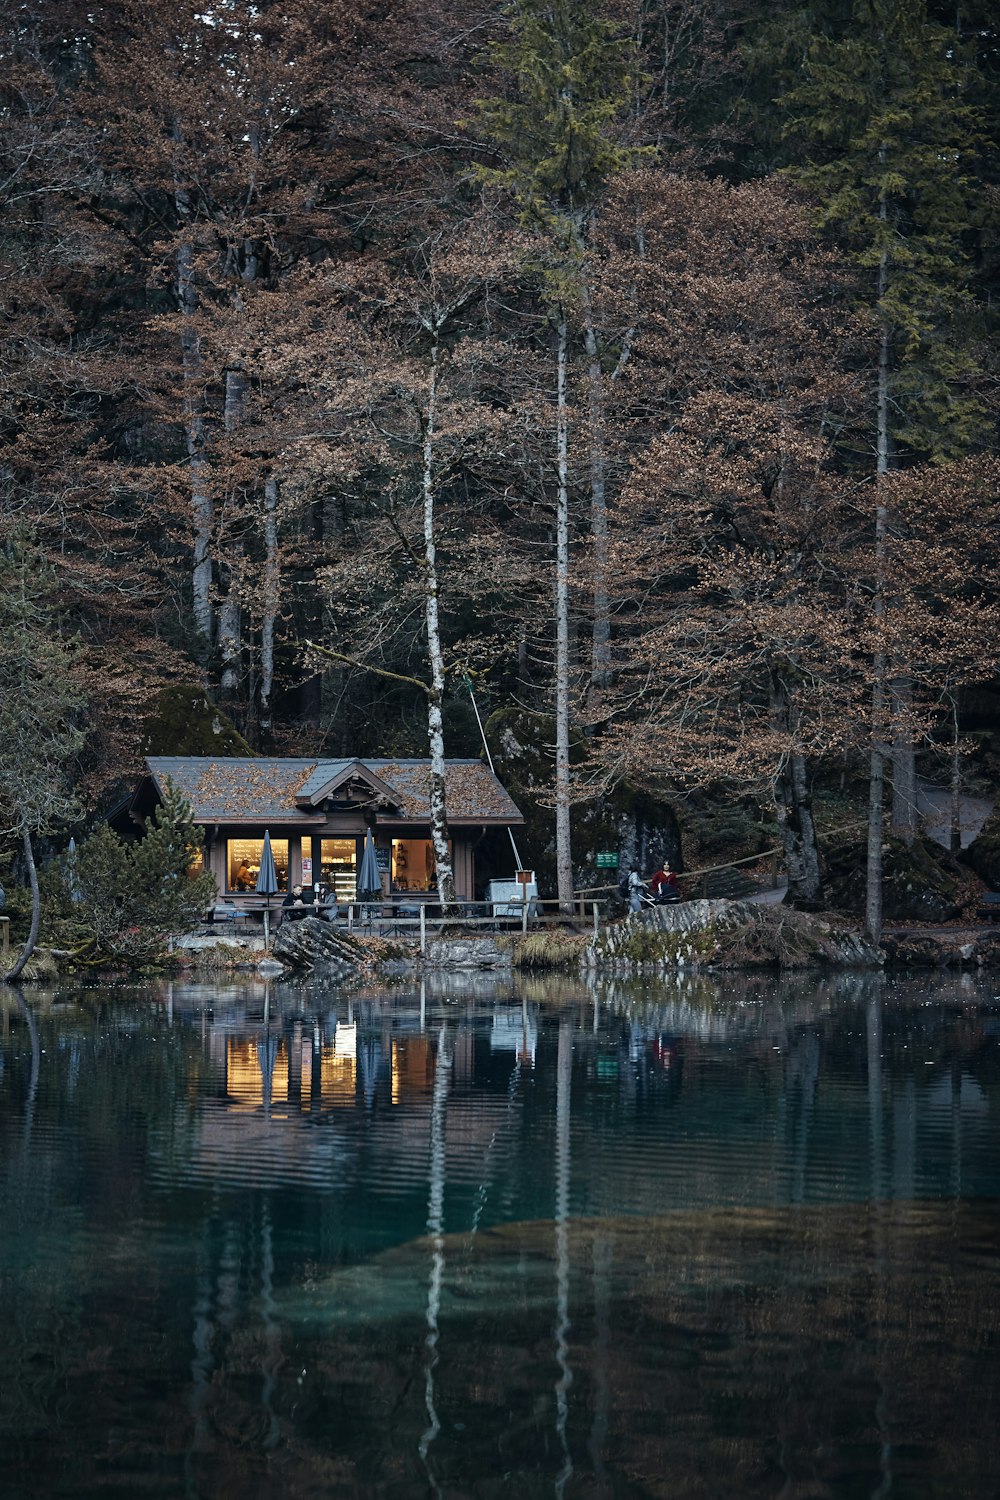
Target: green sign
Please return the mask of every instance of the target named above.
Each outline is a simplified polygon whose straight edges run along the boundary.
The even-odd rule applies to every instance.
[[[601,851],[596,854],[596,868],[617,869],[619,861],[617,853],[609,851]]]

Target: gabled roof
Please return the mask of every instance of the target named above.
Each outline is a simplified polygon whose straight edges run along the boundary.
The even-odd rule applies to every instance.
[[[392,787],[371,769],[370,765],[356,759],[352,760],[318,762],[313,772],[299,790],[297,801],[302,805],[317,806],[327,799],[335,796],[338,791],[346,791],[360,782],[372,796],[386,803],[396,804],[398,800]]]
[[[146,763],[155,788],[162,795],[168,779],[191,803],[197,823],[318,826],[327,820],[320,804],[357,777],[368,783],[386,823],[427,822],[429,815],[429,760],[345,759],[150,757]],[[493,773],[481,761],[447,760],[445,770],[450,823],[522,823],[522,815]]]

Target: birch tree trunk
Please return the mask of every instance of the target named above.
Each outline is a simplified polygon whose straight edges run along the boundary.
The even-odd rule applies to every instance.
[[[567,368],[568,360],[568,324],[564,311],[559,308],[557,331],[557,472],[555,605],[555,815],[557,894],[561,910],[570,913],[573,908],[573,879],[570,817],[571,799],[569,740],[570,702],[569,666],[569,532]]]
[[[590,515],[593,577],[592,596],[593,619],[590,687],[592,692],[608,685],[611,676],[610,613],[608,574],[609,558],[607,501],[607,475],[605,429],[605,396],[603,374],[589,291],[585,276],[583,282],[584,337],[588,369],[588,408],[590,435]]]
[[[430,827],[440,902],[446,907],[454,905],[456,897],[448,827],[442,711],[445,687],[445,674],[439,622],[439,588],[436,559],[435,533],[434,446],[437,410],[439,361],[439,325],[435,322],[432,328],[431,362],[426,419],[424,429],[422,478],[425,604],[425,614],[430,682],[428,693],[428,735],[430,754]]]

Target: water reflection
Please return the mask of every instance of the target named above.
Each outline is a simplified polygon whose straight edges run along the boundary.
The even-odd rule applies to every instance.
[[[674,985],[511,982],[437,975],[399,990],[193,985],[46,991],[0,1005],[0,1125],[7,1143],[0,1180],[0,1306],[2,1494],[139,1492],[155,1474],[164,1493],[267,1495],[994,1495],[1000,1467],[997,1438],[981,1414],[1000,1332],[997,1285],[1000,1005],[989,982],[954,978],[922,986],[871,976],[687,979]]]

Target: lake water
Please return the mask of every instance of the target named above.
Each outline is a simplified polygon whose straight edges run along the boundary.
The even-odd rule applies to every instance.
[[[1000,1489],[1000,980],[953,977],[928,981],[767,976],[645,985],[447,979],[362,994],[315,985],[76,987],[6,998],[0,1012],[0,1497],[135,1497],[602,1497],[998,1497]]]

